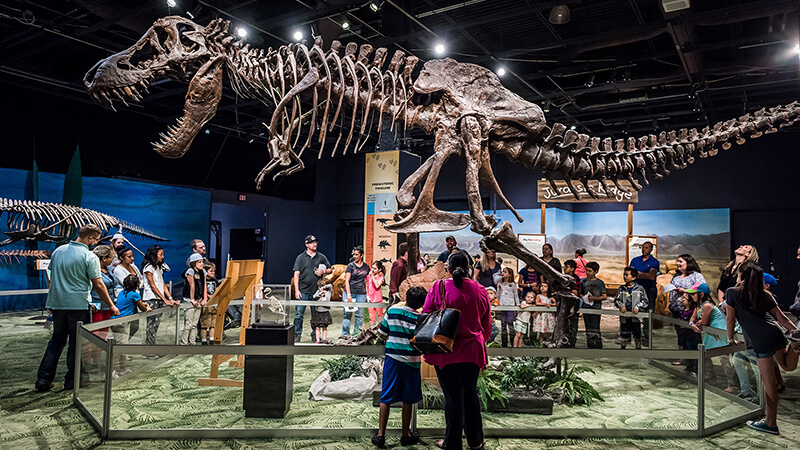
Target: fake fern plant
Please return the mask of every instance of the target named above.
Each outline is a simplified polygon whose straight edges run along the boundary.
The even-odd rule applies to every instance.
[[[328,370],[331,377],[331,381],[337,381],[349,379],[352,376],[366,376],[367,374],[363,367],[364,360],[366,358],[354,355],[347,355],[333,359],[323,359],[323,369]]]
[[[592,385],[578,376],[578,374],[587,372],[594,374],[593,370],[587,367],[581,366],[574,366],[570,369],[565,358],[564,363],[564,369],[561,374],[551,373],[549,385],[549,389],[558,389],[562,391],[565,398],[570,405],[582,402],[588,406],[592,404],[594,399],[605,401],[602,397]]]
[[[577,375],[581,373],[594,373],[591,369],[583,366],[576,366],[570,367],[564,358],[564,370],[559,374],[543,368],[540,362],[535,358],[517,358],[503,370],[500,385],[502,391],[507,392],[515,388],[524,388],[542,396],[546,391],[552,394],[560,392],[569,405],[573,405],[577,403],[583,403],[590,406],[595,399],[603,401],[602,397],[592,385]]]
[[[483,409],[487,411],[489,401],[495,400],[499,402],[502,406],[506,406],[508,400],[504,393],[502,386],[502,381],[503,373],[487,368],[486,370],[482,371],[477,380],[477,390]]]

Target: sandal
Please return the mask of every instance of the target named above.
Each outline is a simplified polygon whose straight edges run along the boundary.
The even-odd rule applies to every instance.
[[[445,440],[443,439],[436,441],[435,445],[437,448],[444,449],[446,445]]]

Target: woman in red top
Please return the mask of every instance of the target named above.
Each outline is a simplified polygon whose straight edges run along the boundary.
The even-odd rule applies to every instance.
[[[588,261],[583,257],[587,251],[584,247],[575,251],[575,256],[574,260],[577,266],[574,272],[581,280],[587,277],[586,268]]]
[[[445,402],[446,438],[436,443],[438,447],[448,449],[462,449],[461,433],[464,429],[470,449],[480,449],[484,448],[481,412],[481,406],[477,391],[477,381],[480,371],[486,367],[487,361],[486,343],[491,335],[490,303],[485,288],[469,278],[469,268],[472,260],[467,252],[459,251],[449,255],[448,264],[453,280],[439,280],[431,287],[423,307],[423,314],[442,308],[443,302],[439,290],[439,283],[445,283],[445,306],[460,310],[459,328],[454,341],[453,352],[448,354],[432,354],[424,356],[426,362],[435,366],[440,385],[444,394]]]

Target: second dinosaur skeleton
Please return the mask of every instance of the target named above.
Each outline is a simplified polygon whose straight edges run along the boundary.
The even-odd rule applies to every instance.
[[[0,198],[0,217],[6,215],[6,224],[9,231],[3,232],[8,238],[0,242],[0,247],[16,242],[42,242],[59,243],[67,241],[82,226],[88,224],[98,225],[104,235],[112,228],[144,238],[159,241],[167,240],[145,229],[121,220],[115,217],[89,209],[62,204]]]

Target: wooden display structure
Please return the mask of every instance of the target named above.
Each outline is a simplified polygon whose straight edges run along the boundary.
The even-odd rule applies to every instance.
[[[217,289],[209,301],[207,306],[217,306],[217,313],[215,323],[214,345],[219,345],[223,334],[225,314],[231,300],[244,297],[244,304],[242,310],[242,316],[240,328],[239,345],[245,345],[245,332],[250,322],[252,302],[254,297],[254,287],[258,284],[263,272],[264,261],[256,260],[244,260],[236,261],[230,260],[227,264],[226,277]],[[198,378],[198,384],[202,386],[220,386],[243,387],[243,381],[219,378],[218,374],[220,365],[228,362],[229,367],[244,367],[244,355],[213,355],[209,378]],[[232,358],[236,360],[228,361]]]

